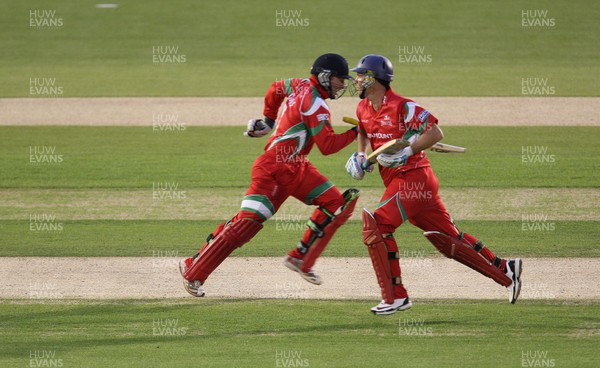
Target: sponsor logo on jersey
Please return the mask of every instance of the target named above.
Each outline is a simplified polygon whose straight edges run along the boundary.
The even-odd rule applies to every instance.
[[[393,138],[393,134],[389,133],[390,134],[386,134],[377,132],[375,133],[367,133],[367,137],[370,139],[374,138],[379,139],[391,139]]]
[[[428,118],[430,114],[427,110],[423,110],[418,116],[417,119],[421,122],[425,122],[427,118]]]
[[[330,117],[328,113],[323,113],[325,114],[319,114],[317,115],[317,119],[319,122],[324,121],[330,121]]]
[[[294,93],[293,93],[287,96],[287,103],[286,101],[287,106],[291,107],[295,105],[296,101],[296,96],[298,96]]]
[[[385,115],[383,118],[383,119],[380,124],[382,125],[380,126],[390,126],[392,125],[392,121],[389,115]]]

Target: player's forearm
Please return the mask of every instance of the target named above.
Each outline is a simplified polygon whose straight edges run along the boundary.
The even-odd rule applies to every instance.
[[[411,147],[414,153],[416,153],[426,149],[443,139],[443,133],[436,123],[434,124],[412,144],[411,143]]]
[[[323,155],[328,155],[336,153],[351,144],[356,138],[357,133],[355,129],[351,129],[343,133],[339,134],[335,134],[331,128],[330,127],[328,131],[324,129],[315,137],[315,141],[320,151]]]
[[[366,152],[367,147],[369,142],[367,137],[364,135],[360,133],[359,133],[357,137],[357,152]]]
[[[286,96],[283,92],[284,88],[283,81],[280,80],[272,83],[269,89],[265,95],[264,102],[264,106],[263,115],[269,119],[276,120],[278,111]]]

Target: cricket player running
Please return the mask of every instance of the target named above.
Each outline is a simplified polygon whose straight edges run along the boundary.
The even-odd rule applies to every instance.
[[[274,215],[286,199],[292,196],[308,205],[318,206],[308,221],[308,227],[298,244],[284,259],[284,265],[295,272],[309,282],[318,285],[322,283],[321,278],[312,271],[313,265],[339,227],[345,223],[351,215],[359,195],[358,190],[350,189],[342,193],[308,161],[308,155],[315,144],[324,156],[335,153],[352,143],[359,133],[356,127],[341,134],[335,134],[330,123],[330,112],[325,100],[340,98],[347,89],[350,78],[347,61],[341,56],[336,54],[325,54],[318,57],[312,66],[310,79],[288,79],[272,83],[264,98],[264,119],[250,119],[245,135],[249,137],[261,137],[273,132],[264,149],[264,153],[256,159],[252,167],[251,184],[241,202],[241,209],[232,219],[219,225],[196,255],[181,261],[179,267],[184,280],[184,287],[191,295],[199,297],[204,296],[203,285],[212,272],[236,249],[251,240],[262,228],[264,222]],[[285,106],[277,122],[278,111],[285,99]]]
[[[406,220],[425,231],[425,235],[441,253],[464,264],[508,288],[510,292],[509,300],[512,304],[517,300],[521,286],[522,261],[518,259],[510,260],[499,258],[477,238],[457,228],[438,195],[438,180],[430,166],[425,150],[443,138],[437,119],[425,109],[414,102],[395,93],[389,86],[393,79],[393,66],[385,56],[371,54],[363,57],[352,71],[357,73],[357,87],[361,100],[356,111],[359,122],[358,150],[347,160],[346,169],[354,179],[361,180],[366,173],[373,171],[373,164],[364,169],[368,142],[373,150],[392,139],[403,139],[411,142],[409,146],[393,154],[380,154],[377,158],[380,174],[386,188],[377,209],[373,213],[363,208],[363,242],[367,245],[382,294],[382,302],[370,310],[377,315],[385,315],[409,309],[412,305],[401,277],[398,246],[392,233]]]

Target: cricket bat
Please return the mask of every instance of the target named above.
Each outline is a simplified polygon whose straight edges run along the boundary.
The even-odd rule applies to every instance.
[[[451,145],[449,144],[437,143],[427,149],[434,152],[445,153],[464,153],[466,152],[466,148],[458,146]]]
[[[410,145],[410,142],[400,139],[396,139],[385,143],[377,149],[367,156],[367,160],[363,164],[363,169],[366,169],[369,165],[377,163],[377,156],[383,153],[389,154],[393,154],[406,147]],[[437,143],[427,149],[434,152],[445,153],[465,153],[467,148],[447,144]]]
[[[394,153],[410,145],[410,142],[400,139],[395,139],[387,142],[369,155],[366,162],[364,163],[363,168],[365,168],[377,162],[377,155],[384,153],[389,154]],[[467,148],[441,143],[437,143],[426,149],[433,152],[444,153],[465,153]],[[345,116],[341,119],[346,123],[357,126],[359,122],[358,120],[347,116]]]
[[[372,164],[377,163],[377,158],[380,154],[384,153],[389,154],[395,153],[404,148],[410,145],[410,141],[399,139],[394,139],[389,141],[382,145],[370,154],[367,156],[367,160],[363,164],[363,169],[365,169]]]

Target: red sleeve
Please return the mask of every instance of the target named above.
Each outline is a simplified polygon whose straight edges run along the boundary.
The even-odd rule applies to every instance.
[[[420,134],[429,129],[433,124],[437,124],[438,121],[436,117],[429,113],[429,111],[412,101],[408,101],[403,104],[401,115],[401,121],[404,121],[407,130]]]
[[[265,96],[264,101],[264,106],[263,115],[273,120],[276,120],[278,113],[279,109],[286,97],[292,93],[294,86],[298,84],[298,79],[286,79],[284,80],[279,80],[272,83]]]
[[[302,113],[304,123],[308,129],[311,136],[322,154],[327,155],[335,153],[344,148],[353,142],[357,136],[356,129],[352,129],[340,134],[336,134],[333,129],[330,122],[330,115],[329,108],[321,97],[308,102],[310,103]]]

